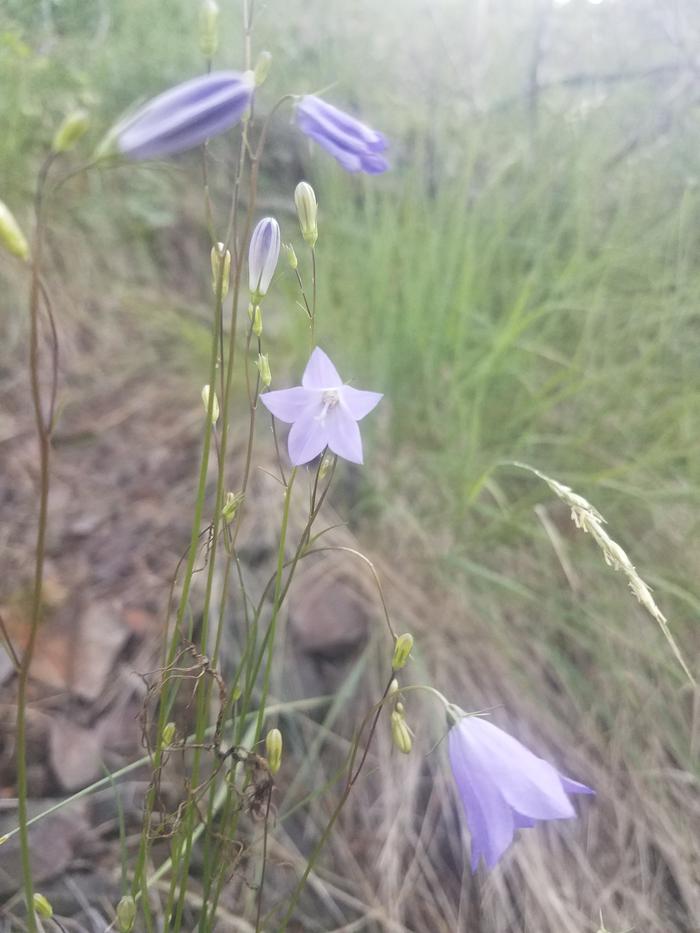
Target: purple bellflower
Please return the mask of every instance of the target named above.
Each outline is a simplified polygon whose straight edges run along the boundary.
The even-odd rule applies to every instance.
[[[249,288],[251,295],[258,300],[266,294],[277,265],[280,249],[280,230],[277,221],[271,217],[265,217],[256,226],[251,237],[249,251]]]
[[[254,77],[252,72],[218,71],[189,80],[174,87],[149,101],[115,129],[117,148],[123,155],[135,160],[160,158],[189,150],[226,131],[239,122],[249,107],[254,89]]]
[[[389,147],[386,138],[380,133],[373,130],[355,118],[315,96],[307,95],[302,98],[297,106],[297,124],[303,133],[313,139],[335,158],[345,170],[351,173],[362,172],[370,174],[379,174],[390,168],[387,161],[382,154]]]
[[[511,843],[516,829],[534,826],[537,821],[574,818],[576,814],[567,794],[595,794],[593,790],[560,774],[552,765],[536,756],[518,741],[481,716],[463,716],[450,730],[448,737],[450,763],[471,835],[471,868],[474,873],[483,855],[488,868],[494,867]]]
[[[357,423],[376,407],[382,397],[380,393],[356,389],[343,383],[330,358],[317,346],[313,351],[303,374],[301,386],[264,393],[259,398],[275,417],[284,422],[292,424],[288,440],[289,457],[293,465],[298,466],[313,460],[327,447],[337,455],[354,463],[363,463],[362,441]]]

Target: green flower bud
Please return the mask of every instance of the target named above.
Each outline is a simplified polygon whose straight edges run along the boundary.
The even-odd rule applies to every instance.
[[[279,771],[281,764],[283,745],[282,733],[278,729],[274,728],[269,731],[266,737],[266,756],[270,772],[274,775]]]
[[[218,47],[218,27],[219,7],[216,0],[201,0],[199,14],[199,45],[202,55],[208,60],[212,59]]]
[[[271,373],[267,354],[258,353],[257,365],[262,385],[265,389],[271,384]]]
[[[296,254],[292,244],[283,244],[283,246],[287,259],[289,265],[292,270],[297,270],[298,262]]]
[[[212,288],[214,295],[218,294],[219,277],[222,276],[221,281],[221,299],[225,298],[228,292],[229,287],[231,260],[231,254],[229,250],[224,248],[224,244],[219,242],[212,248],[210,256],[211,261],[212,281]],[[223,262],[223,274],[220,270]]]
[[[136,904],[134,899],[131,895],[126,895],[120,899],[116,909],[117,919],[117,927],[120,933],[131,933],[134,926],[136,915]]]
[[[267,51],[262,51],[259,56],[254,69],[255,82],[256,86],[262,85],[266,79],[269,73],[272,61],[271,53]]]
[[[218,399],[214,392],[211,411],[211,422],[214,426],[218,420],[220,414]],[[210,385],[205,385],[202,389],[201,393],[202,401],[204,406],[205,412],[209,412],[210,396]]]
[[[41,917],[45,919],[50,919],[53,915],[53,910],[52,906],[46,897],[40,893],[33,893],[33,904],[35,912]]]
[[[408,660],[414,643],[413,636],[408,633],[404,633],[396,639],[392,661],[392,670],[399,670],[404,667]]]
[[[395,677],[390,683],[389,688],[387,692],[387,696],[392,696],[397,693],[399,689],[399,685],[398,681]]]
[[[221,513],[224,519],[227,523],[231,522],[244,498],[242,494],[238,494],[230,491],[226,493],[224,504]]]
[[[256,305],[254,309],[253,316],[252,332],[258,337],[261,336],[263,329],[262,314],[260,306]]]
[[[319,470],[319,479],[324,479],[331,467],[333,461],[333,457],[327,453],[323,458],[320,465]]]
[[[11,212],[4,202],[0,201],[0,242],[12,255],[16,256],[25,261],[29,258],[29,246],[25,237]]]
[[[412,739],[410,731],[405,721],[403,714],[396,710],[391,713],[391,725],[392,739],[398,750],[404,754],[409,754],[412,749]]]
[[[318,239],[317,219],[317,203],[315,193],[311,185],[303,181],[296,186],[294,197],[296,207],[301,230],[304,239],[312,248]]]
[[[162,736],[162,742],[163,746],[170,746],[172,743],[175,736],[176,728],[175,723],[171,721],[166,724],[163,729]]]
[[[52,151],[57,154],[71,151],[88,129],[90,120],[87,111],[83,109],[77,109],[66,116],[60,125],[54,136],[52,144]]]

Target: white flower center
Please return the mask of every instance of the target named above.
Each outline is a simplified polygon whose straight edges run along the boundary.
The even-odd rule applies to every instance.
[[[315,418],[322,424],[324,424],[329,411],[338,405],[340,401],[340,391],[336,388],[330,388],[322,390],[322,410]]]

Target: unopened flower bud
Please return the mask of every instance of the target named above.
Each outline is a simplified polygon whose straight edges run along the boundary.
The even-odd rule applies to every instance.
[[[226,494],[224,503],[221,514],[224,519],[227,523],[231,522],[244,498],[242,494],[237,494],[229,490]]]
[[[301,230],[304,239],[312,248],[318,239],[317,219],[317,203],[315,193],[311,185],[303,181],[296,186],[294,198]]]
[[[260,306],[256,305],[253,312],[252,319],[252,332],[259,338],[262,334],[263,329],[262,312]]]
[[[259,353],[256,365],[258,369],[262,386],[266,388],[271,384],[271,373],[267,354]]]
[[[89,126],[89,116],[86,110],[81,108],[74,111],[66,116],[60,125],[54,136],[52,144],[52,151],[55,153],[61,153],[70,151],[84,135]]]
[[[392,661],[392,670],[398,670],[404,667],[408,660],[414,643],[413,636],[409,633],[404,633],[396,639]]]
[[[230,276],[231,254],[229,250],[224,248],[224,244],[219,242],[212,248],[210,256],[211,261],[212,281],[212,289],[215,295],[218,295],[219,281],[221,276],[221,299],[225,298],[228,292]]]
[[[41,917],[45,919],[50,919],[53,915],[53,910],[52,906],[46,897],[40,893],[33,893],[33,904],[35,912]]]
[[[29,259],[29,245],[16,220],[4,202],[0,201],[0,243],[13,255],[25,260]]]
[[[212,425],[215,425],[219,417],[219,406],[218,399],[215,392],[213,394],[213,399],[211,402],[211,421]],[[209,385],[205,385],[202,389],[201,396],[205,411],[208,413],[210,404],[210,394],[211,390]]]
[[[134,899],[131,895],[126,895],[120,899],[116,909],[117,919],[117,927],[120,933],[130,933],[133,928],[136,916],[136,904]]]
[[[329,471],[333,461],[333,457],[327,454],[323,457],[319,469],[319,479],[323,479]]]
[[[272,56],[270,52],[263,50],[260,54],[254,68],[255,84],[258,86],[262,85],[266,79],[269,73],[272,61]]]
[[[172,743],[175,736],[176,728],[175,723],[171,721],[166,724],[163,729],[162,736],[162,744],[165,746],[170,746]]]
[[[289,265],[292,270],[297,270],[298,262],[296,254],[292,244],[284,244],[283,246],[287,259]]]
[[[278,222],[273,217],[266,217],[257,224],[251,237],[249,252],[249,289],[254,302],[258,302],[267,292],[278,261],[280,249],[280,232]]]
[[[387,696],[392,696],[397,693],[399,689],[399,685],[398,681],[395,677],[390,684],[387,692]]]
[[[404,754],[409,754],[412,749],[412,739],[410,731],[405,721],[403,714],[395,710],[391,714],[391,725],[392,739],[398,750]]]
[[[216,0],[201,0],[199,14],[199,45],[202,55],[209,60],[213,58],[218,46],[218,29],[219,7]]]
[[[266,741],[266,756],[269,768],[271,774],[275,774],[279,771],[281,764],[283,745],[282,735],[279,729],[275,728],[267,732]]]

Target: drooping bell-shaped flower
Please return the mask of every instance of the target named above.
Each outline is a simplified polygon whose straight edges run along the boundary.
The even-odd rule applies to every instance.
[[[265,217],[256,226],[251,237],[249,249],[249,288],[254,304],[266,294],[277,265],[280,249],[280,230],[277,221],[271,217]]]
[[[374,409],[382,397],[381,393],[359,390],[343,383],[333,363],[321,349],[316,347],[312,353],[303,375],[301,386],[264,393],[259,398],[275,417],[284,422],[293,424],[287,441],[291,463],[296,466],[307,463],[319,455],[326,447],[339,456],[356,463],[363,463],[362,442],[357,422]]]
[[[482,855],[489,869],[495,865],[512,842],[516,830],[534,826],[537,821],[574,818],[576,813],[567,794],[595,794],[592,789],[561,774],[549,763],[535,755],[514,738],[480,716],[463,716],[451,728],[448,737],[450,763],[471,835],[471,868],[475,871]]]
[[[226,131],[238,123],[249,108],[254,88],[253,72],[216,71],[187,81],[172,88],[148,102],[112,131],[118,151],[129,158],[137,160],[160,158],[189,150]]]
[[[307,95],[302,98],[297,106],[297,124],[303,133],[313,139],[335,158],[345,170],[352,173],[359,172],[378,174],[387,170],[390,166],[382,154],[388,147],[387,140],[382,134],[370,128],[352,116],[313,95]]]

